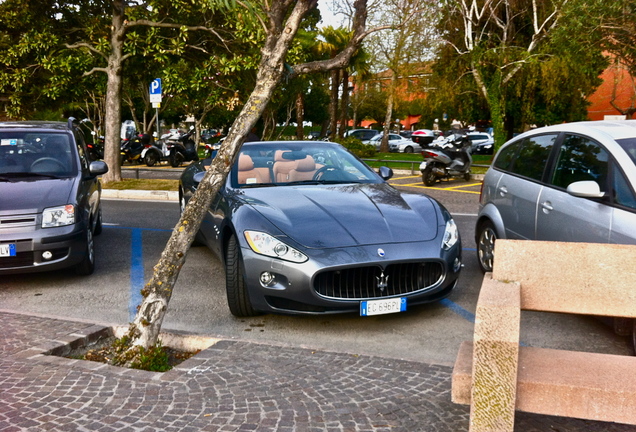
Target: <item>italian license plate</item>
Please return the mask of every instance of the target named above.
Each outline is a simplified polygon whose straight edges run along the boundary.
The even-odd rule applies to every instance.
[[[406,307],[407,303],[406,298],[392,298],[388,299],[362,301],[360,304],[360,316],[369,316],[385,314],[402,312],[406,311]]]
[[[16,245],[14,244],[0,244],[0,257],[12,257],[16,256]]]

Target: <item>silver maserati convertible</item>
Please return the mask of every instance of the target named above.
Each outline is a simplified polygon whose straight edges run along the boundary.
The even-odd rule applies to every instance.
[[[227,301],[232,314],[241,317],[266,312],[300,314],[317,314],[355,312],[363,316],[403,312],[413,305],[440,300],[448,295],[456,285],[461,267],[461,243],[457,227],[449,212],[438,201],[423,195],[400,192],[385,182],[394,174],[384,166],[377,173],[339,144],[326,142],[284,142],[252,142],[244,144],[229,175],[201,225],[197,240],[210,248],[225,265]],[[181,175],[179,193],[182,209],[192,196],[210,160],[190,164]]]

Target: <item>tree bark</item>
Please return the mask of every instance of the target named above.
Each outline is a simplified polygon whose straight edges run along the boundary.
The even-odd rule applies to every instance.
[[[107,86],[105,108],[105,129],[104,160],[109,167],[109,171],[103,177],[104,182],[121,181],[120,158],[121,103],[123,51],[125,29],[124,18],[124,0],[114,0],[110,42],[111,46],[111,51],[108,57],[107,76]]]
[[[318,4],[315,0],[286,1],[271,2],[271,8],[267,10],[266,38],[257,75],[256,85],[248,100],[235,120],[224,143],[185,209],[175,227],[158,263],[154,268],[153,276],[142,291],[143,299],[136,316],[129,328],[129,349],[121,356],[128,365],[135,359],[135,347],[150,348],[156,344],[161,327],[175,283],[186,258],[186,254],[213,199],[220,189],[232,166],[245,137],[255,124],[263,112],[282,76],[285,57],[304,15]],[[356,0],[356,17],[353,22],[358,24],[357,28],[363,31],[366,18],[366,0]],[[363,38],[352,38],[359,44]],[[348,52],[356,52],[354,47]]]

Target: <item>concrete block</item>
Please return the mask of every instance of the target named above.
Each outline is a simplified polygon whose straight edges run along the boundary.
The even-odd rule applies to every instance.
[[[633,284],[636,279],[636,245],[627,245],[580,243],[512,240],[498,239],[496,246],[496,257],[494,261],[493,278],[506,281],[516,281],[522,284],[521,309],[532,310],[607,316],[636,317],[636,291]]]

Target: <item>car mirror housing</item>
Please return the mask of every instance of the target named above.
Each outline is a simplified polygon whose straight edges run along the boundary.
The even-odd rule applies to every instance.
[[[199,184],[203,179],[205,175],[205,172],[197,172],[193,177],[193,181],[197,184]]]
[[[385,166],[381,166],[379,169],[379,175],[382,176],[380,177],[386,181],[393,177],[393,170],[390,168]]]
[[[108,172],[109,169],[106,163],[102,161],[92,161],[89,166],[89,171],[92,176],[95,176],[102,175]]]
[[[597,182],[590,180],[585,181],[578,181],[570,184],[567,188],[567,192],[572,195],[577,197],[588,198],[603,198],[606,194],[600,190],[600,187]]]

